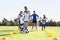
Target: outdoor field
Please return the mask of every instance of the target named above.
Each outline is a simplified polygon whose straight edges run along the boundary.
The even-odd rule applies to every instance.
[[[38,30],[35,30],[35,29],[34,30],[31,30],[31,26],[28,27],[30,28],[30,32],[26,34],[26,33],[21,33],[21,32],[19,32],[19,29],[18,26],[0,26],[0,40],[53,40],[54,38],[57,38],[58,40],[60,40],[60,27],[57,26],[57,27],[54,27],[52,26],[52,27],[46,27],[46,30],[43,31],[41,30],[41,26],[39,27]],[[14,33],[15,32],[15,33]],[[50,33],[49,32],[50,32]],[[49,35],[50,34],[50,35]]]

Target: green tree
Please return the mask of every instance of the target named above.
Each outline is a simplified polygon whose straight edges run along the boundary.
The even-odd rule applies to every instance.
[[[15,18],[14,21],[14,26],[17,26],[18,25],[17,21],[17,18]]]
[[[7,19],[5,18],[3,18],[2,23],[3,26],[6,26],[7,24]]]

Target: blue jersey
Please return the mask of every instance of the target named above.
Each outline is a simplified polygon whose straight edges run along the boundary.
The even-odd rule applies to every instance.
[[[33,18],[33,20],[36,20],[38,16],[37,14],[33,14],[31,15]]]

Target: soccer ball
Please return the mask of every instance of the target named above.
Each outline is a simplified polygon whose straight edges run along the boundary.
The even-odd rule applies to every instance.
[[[28,29],[24,29],[20,32],[29,33],[29,30]]]

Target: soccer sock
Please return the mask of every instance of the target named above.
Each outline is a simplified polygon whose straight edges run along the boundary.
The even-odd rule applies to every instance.
[[[27,29],[27,27],[24,28]]]
[[[23,31],[23,28],[21,28],[21,31]]]

